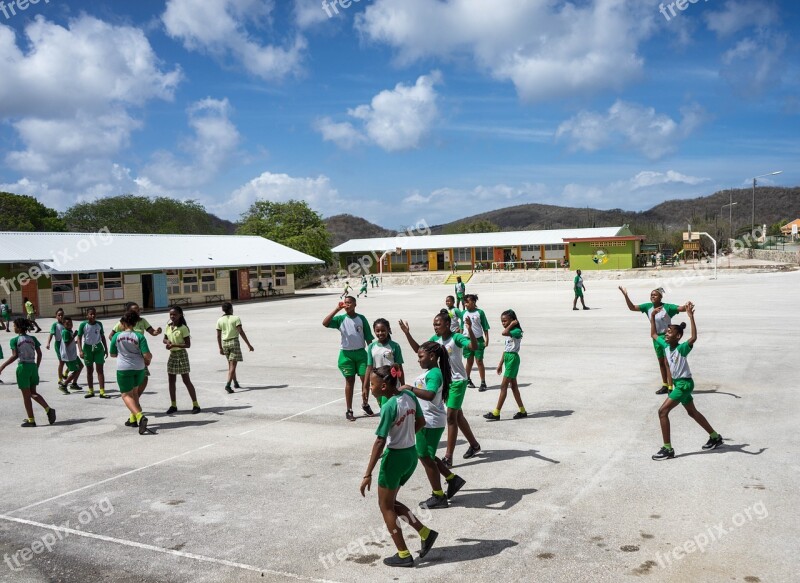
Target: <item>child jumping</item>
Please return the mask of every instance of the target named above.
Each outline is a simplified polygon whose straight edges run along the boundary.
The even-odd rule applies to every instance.
[[[85,361],[88,391],[84,398],[94,398],[93,375],[96,366],[99,386],[99,398],[104,399],[111,398],[105,393],[104,384],[105,386],[104,365],[105,361],[108,357],[108,348],[102,323],[96,320],[96,310],[93,306],[87,310],[87,320],[81,323],[78,328],[77,337],[79,357]]]
[[[504,329],[502,333],[505,338],[505,350],[497,369],[497,375],[503,374],[497,405],[495,409],[484,415],[487,420],[495,421],[500,419],[500,413],[507,395],[509,385],[519,410],[512,419],[521,419],[527,417],[527,413],[523,404],[518,386],[517,379],[520,363],[519,353],[523,332],[515,312],[510,309],[501,314],[501,323]]]
[[[368,394],[365,376],[367,365],[367,352],[364,346],[371,343],[374,339],[367,320],[363,315],[356,313],[357,299],[348,295],[343,302],[339,302],[334,310],[325,317],[322,323],[323,327],[340,330],[341,340],[338,367],[345,380],[346,420],[351,421],[356,421],[352,410],[355,376],[359,376],[362,383],[362,408],[366,414],[370,416],[374,414],[368,402]],[[345,309],[345,314],[336,315],[341,309]]]
[[[658,461],[674,458],[675,453],[671,443],[669,412],[680,404],[684,406],[687,414],[699,424],[709,435],[709,439],[702,449],[711,450],[723,445],[723,438],[711,426],[706,419],[694,406],[692,394],[694,385],[691,372],[686,358],[691,351],[697,339],[697,331],[694,315],[694,305],[687,301],[686,310],[691,326],[691,336],[687,342],[680,343],[686,324],[677,325],[671,324],[667,329],[663,338],[658,334],[656,326],[657,314],[664,309],[660,307],[654,309],[651,315],[651,337],[663,347],[668,365],[668,379],[673,389],[658,411],[664,446],[651,459]]]
[[[399,381],[401,385],[405,384],[404,370],[402,366],[404,362],[402,352],[400,345],[392,340],[391,335],[391,329],[388,320],[379,317],[373,324],[373,329],[376,339],[367,348],[367,366],[365,375],[365,379],[369,379],[373,369],[388,365],[397,365],[400,371]],[[372,408],[367,404],[365,411]],[[385,402],[381,401],[378,405],[382,406]],[[371,411],[366,414],[372,415]]]
[[[0,375],[4,369],[15,361],[19,360],[16,372],[16,378],[18,387],[22,393],[27,417],[20,427],[36,427],[32,404],[33,400],[43,407],[47,415],[49,424],[54,424],[56,420],[56,411],[49,406],[43,397],[38,394],[36,389],[39,382],[38,369],[42,359],[41,344],[37,338],[28,335],[34,325],[26,318],[17,318],[13,324],[17,336],[11,339],[10,344],[13,355],[0,366]]]
[[[234,388],[240,388],[236,371],[238,363],[244,361],[239,340],[240,335],[251,353],[255,350],[249,341],[242,327],[241,320],[238,316],[233,316],[233,305],[229,302],[223,302],[222,307],[223,315],[217,322],[217,339],[220,354],[226,357],[228,364],[228,374],[225,389],[229,394],[234,393],[231,382]]]
[[[192,414],[200,413],[201,409],[198,402],[195,388],[190,378],[190,366],[187,349],[191,346],[190,332],[183,314],[182,308],[174,305],[169,312],[170,321],[166,327],[163,342],[170,352],[167,367],[169,392],[171,404],[165,414],[177,413],[176,381],[178,375],[180,375],[192,401]]]
[[[153,358],[144,335],[136,330],[136,325],[140,322],[140,317],[136,311],[130,310],[123,315],[120,321],[122,330],[113,335],[110,346],[110,356],[118,359],[116,376],[118,387],[124,402],[130,413],[129,419],[125,422],[125,426],[132,427],[138,427],[139,435],[144,435],[147,430],[148,419],[143,415],[139,400],[141,394],[139,388],[146,381],[145,370]]]
[[[69,394],[67,384],[72,391],[82,391],[81,387],[77,383],[77,382],[84,367],[78,355],[78,345],[76,341],[77,332],[73,330],[73,322],[72,318],[68,316],[64,316],[62,322],[62,326],[60,352],[61,359],[66,367],[68,376],[63,380],[63,385],[59,385],[60,390],[65,394]]]
[[[489,331],[490,327],[483,310],[477,308],[478,295],[468,293],[465,297],[466,309],[462,316],[462,323],[469,319],[478,344],[476,350],[468,347],[464,349],[464,356],[467,360],[466,373],[469,388],[475,388],[475,385],[471,379],[471,375],[473,364],[477,364],[479,374],[481,382],[478,392],[483,392],[487,390],[485,379],[484,352],[489,343]]]
[[[381,464],[378,479],[378,502],[386,526],[399,553],[383,560],[385,565],[395,567],[413,567],[414,560],[404,540],[400,518],[404,519],[419,534],[422,541],[419,557],[423,558],[429,552],[438,536],[437,532],[423,525],[408,507],[397,500],[398,489],[412,477],[417,464],[417,453],[415,445],[415,434],[425,426],[425,420],[418,400],[407,387],[398,388],[399,369],[387,366],[374,369],[370,378],[370,386],[373,396],[378,400],[385,397],[387,401],[381,410],[380,423],[376,432],[377,437],[374,443],[368,465],[361,483],[360,492],[365,497],[366,491],[371,489],[373,471],[379,460]]]
[[[446,413],[445,404],[448,398],[451,375],[448,353],[440,343],[428,341],[422,344],[418,351],[418,361],[421,368],[426,371],[415,380],[412,390],[419,400],[426,422],[425,426],[416,433],[416,448],[419,459],[423,466],[432,489],[432,496],[427,500],[420,503],[420,507],[435,508],[447,508],[452,497],[466,484],[465,480],[451,471],[436,454],[440,442],[446,426]],[[441,480],[444,475],[447,485],[447,494],[443,490]]]

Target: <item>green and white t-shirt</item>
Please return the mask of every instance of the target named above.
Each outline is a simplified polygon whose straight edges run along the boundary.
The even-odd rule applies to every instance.
[[[463,360],[463,348],[469,347],[471,343],[469,338],[461,334],[453,334],[446,341],[437,335],[431,336],[430,341],[436,342],[443,346],[448,354],[452,381],[467,380],[467,375]]]
[[[673,380],[680,379],[691,379],[692,375],[686,358],[693,348],[688,342],[681,343],[673,350],[663,337],[655,341],[663,348],[664,348],[671,375]]]
[[[78,327],[77,336],[82,338],[83,345],[88,346],[95,346],[101,343],[101,339],[104,335],[104,329],[102,323],[96,320],[94,324],[92,324],[87,321],[83,321]]]
[[[328,325],[328,328],[337,329],[341,332],[341,342],[340,346],[341,350],[356,350],[363,349],[367,343],[371,343],[374,339],[368,321],[363,315],[357,314],[352,319],[346,314],[342,314],[334,317]]]
[[[523,333],[520,328],[515,328],[509,331],[510,336],[505,337],[505,345],[504,352],[509,353],[518,353],[520,349]]]
[[[443,397],[443,377],[440,369],[437,367],[429,370],[422,374],[414,381],[413,386],[417,389],[430,391],[436,394],[430,402],[424,399],[419,399],[419,403],[422,409],[425,419],[427,428],[442,428],[446,426],[446,412],[442,397]]]
[[[10,344],[12,351],[16,351],[19,362],[25,364],[35,364],[37,356],[36,349],[42,345],[36,337],[25,335],[20,335],[11,339]]]
[[[4,317],[8,315],[10,312],[10,308],[8,304],[7,303],[3,303],[1,304],[0,305],[0,316]]]
[[[466,310],[462,316],[462,329],[466,330],[465,320],[468,318],[472,321],[472,329],[475,337],[480,340],[484,335],[484,331],[488,331],[490,327],[484,312],[480,308],[473,311]]]
[[[450,331],[455,333],[461,331],[460,322],[465,311],[457,308],[450,308],[444,307],[447,311],[450,318]]]
[[[218,319],[216,329],[221,331],[221,339],[224,341],[232,340],[239,337],[238,327],[242,325],[239,316],[225,314]]]
[[[404,390],[392,397],[381,407],[380,422],[375,434],[387,440],[387,449],[404,449],[415,447],[416,442],[415,435],[415,419],[423,416],[419,402],[414,394],[408,390]]]
[[[143,355],[150,351],[145,337],[140,332],[134,331],[123,331],[115,334],[111,341],[110,352],[111,356],[118,356],[117,367],[117,371],[126,370],[145,370],[145,364]]]
[[[73,331],[64,327],[61,333],[60,356],[62,361],[67,362],[78,360],[77,343]]]
[[[64,329],[63,325],[57,321],[52,323],[50,330],[50,335],[54,336],[56,343],[60,344],[62,340],[62,332]]]
[[[575,291],[577,291],[582,290],[584,286],[582,276],[576,275],[574,279],[574,287]]]
[[[465,284],[462,282],[457,282],[455,285],[455,292],[457,297],[463,297],[465,293]]]
[[[404,364],[401,348],[399,344],[391,340],[386,344],[381,344],[377,339],[369,345],[367,352],[367,365],[376,368],[383,366],[395,364]]]
[[[655,319],[656,331],[659,335],[664,334],[671,323],[671,317],[676,316],[679,312],[677,305],[663,303],[662,305],[663,309],[656,315]],[[652,313],[655,308],[653,303],[648,302],[638,306],[639,310],[647,315],[648,320],[650,319]]]

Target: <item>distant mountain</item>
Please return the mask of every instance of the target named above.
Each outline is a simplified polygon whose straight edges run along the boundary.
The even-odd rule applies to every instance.
[[[332,236],[332,246],[334,247],[352,239],[359,239],[383,237],[388,237],[396,235],[396,231],[389,230],[374,224],[362,218],[347,214],[343,214],[330,217],[324,220],[328,230]]]

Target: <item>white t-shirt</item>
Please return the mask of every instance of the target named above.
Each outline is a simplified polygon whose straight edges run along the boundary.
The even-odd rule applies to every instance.
[[[415,432],[415,420],[417,416],[422,416],[418,400],[409,390],[405,390],[390,399],[382,406],[379,425],[376,431],[376,435],[387,439],[386,448],[391,449],[404,449],[415,447],[416,443]]]
[[[417,389],[430,391],[435,393],[434,398],[430,401],[423,399],[419,399],[419,403],[425,418],[427,428],[442,428],[446,426],[446,413],[445,406],[442,399],[443,393],[443,379],[442,374],[439,368],[432,368],[422,374],[414,381],[413,386]]]
[[[446,342],[439,336],[432,336],[429,341],[437,342],[443,346],[448,354],[452,381],[467,380],[467,375],[463,360],[463,348],[470,346],[470,340],[466,336],[459,334],[453,334]]]

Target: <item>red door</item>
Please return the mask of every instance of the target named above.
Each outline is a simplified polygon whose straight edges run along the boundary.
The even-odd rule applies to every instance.
[[[240,269],[238,278],[239,284],[239,300],[247,300],[251,299],[250,285],[249,280],[249,269]]]
[[[38,280],[34,279],[27,282],[27,283],[21,287],[22,297],[26,297],[34,304],[36,311],[36,316],[40,315],[40,308],[38,298]],[[21,306],[20,313],[25,314],[24,306]]]

